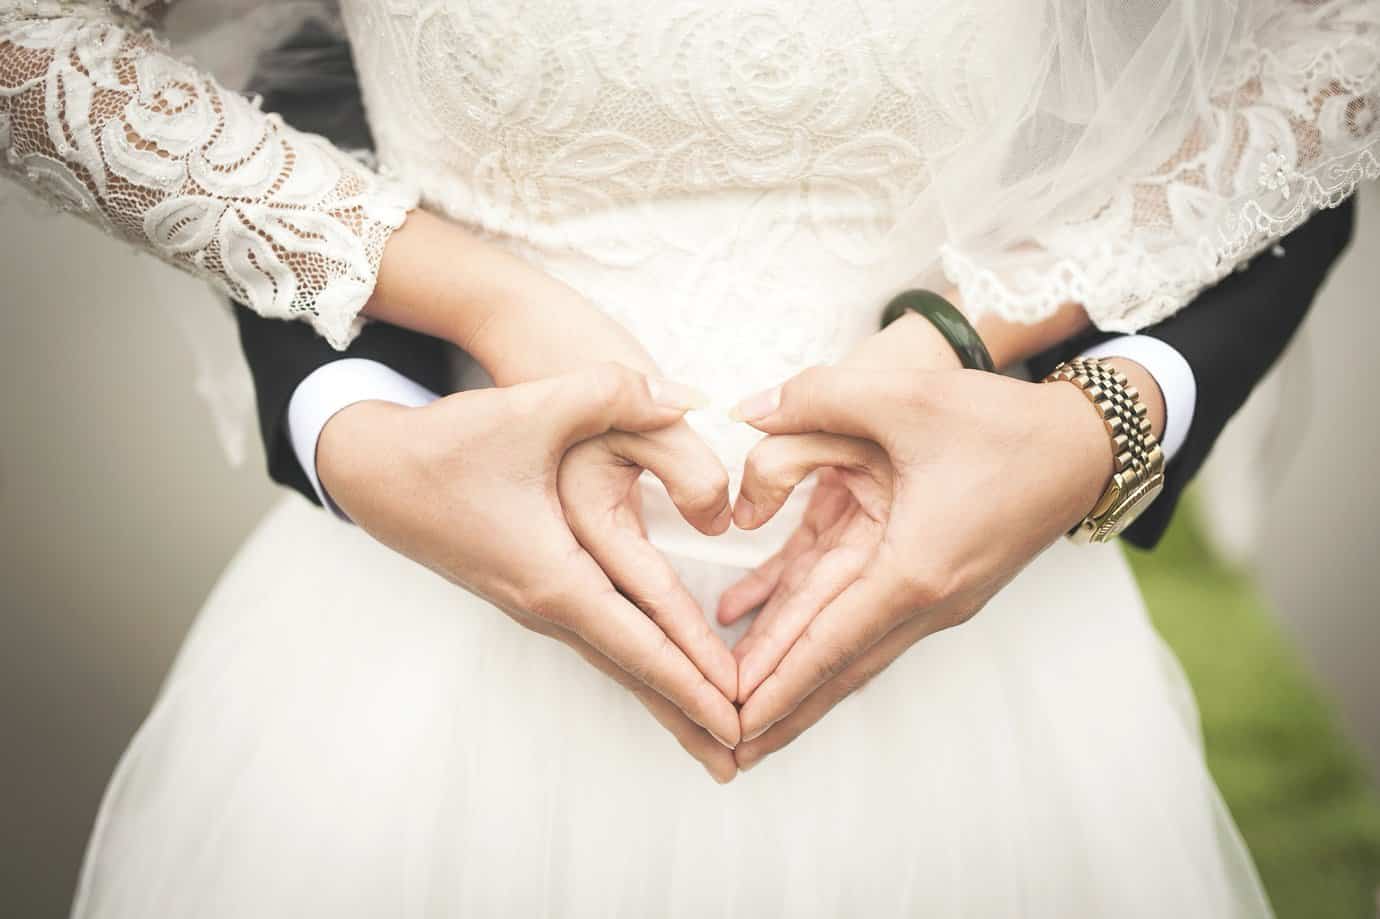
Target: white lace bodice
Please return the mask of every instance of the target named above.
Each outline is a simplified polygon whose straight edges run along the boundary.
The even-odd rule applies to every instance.
[[[908,284],[957,284],[968,310],[1037,320],[1068,300],[1082,302],[1101,327],[1132,329],[1164,316],[1287,230],[1378,172],[1376,92],[1380,77],[1380,0],[1247,0],[1223,26],[1190,0],[1155,0],[1070,23],[1048,11],[1087,6],[1060,0],[674,0],[532,0],[502,7],[470,0],[342,0],[382,164],[418,187],[428,206],[487,231],[608,308],[646,343],[667,374],[705,387],[725,401],[837,356],[874,328],[885,299]],[[380,250],[412,199],[320,139],[298,134],[171,56],[141,28],[161,0],[0,0],[0,147],[6,172],[171,261],[204,274],[266,315],[308,315],[337,345],[346,343],[372,287]],[[732,461],[751,435],[726,425],[712,433]],[[1160,48],[1160,32],[1188,36]]]
[[[1131,330],[1160,319],[1321,206],[1337,203],[1377,170],[1375,108],[1380,72],[1380,4],[1370,0],[1277,0],[1243,4],[1242,24],[1197,98],[1187,84],[1164,130],[1143,129],[1154,160],[1096,156],[1097,131],[1112,132],[1105,112],[1090,105],[1086,130],[1031,135],[1095,149],[1084,161],[1071,156],[987,163],[985,143],[1020,118],[991,100],[1018,94],[1014,78],[1047,65],[1016,60],[1024,46],[1009,36],[1019,3],[910,0],[618,3],[595,0],[544,0],[514,10],[458,0],[345,1],[345,8],[383,157],[419,182],[431,204],[542,251],[573,253],[615,269],[682,250],[689,275],[660,277],[705,288],[727,312],[779,333],[810,327],[796,314],[763,315],[761,290],[726,299],[720,289],[739,280],[812,292],[795,309],[820,309],[819,270],[834,288],[884,290],[941,266],[970,309],[1036,321],[1070,300],[1083,303],[1103,328]],[[976,216],[957,212],[964,202],[1001,201],[984,188],[1003,182],[1002,168],[1048,168],[1053,180],[1079,184],[1056,168],[1090,160],[1104,173],[1077,197]],[[682,320],[693,323],[707,319],[703,295]],[[712,197],[712,220],[695,223]]]
[[[1108,22],[1050,23],[1052,5],[1011,0],[856,0],[707,0],[649,4],[591,0],[533,0],[514,9],[457,0],[343,0],[383,155],[400,173],[421,183],[432,205],[530,248],[622,268],[684,254],[663,281],[699,288],[690,325],[747,318],[784,336],[820,338],[838,330],[800,313],[825,312],[818,283],[844,288],[855,273],[878,290],[932,273],[939,259],[971,309],[1036,320],[1067,300],[1080,300],[1103,328],[1133,328],[1162,317],[1268,242],[1377,172],[1375,94],[1380,68],[1380,0],[1262,0],[1244,4],[1199,97],[1184,83],[1181,118],[1153,111],[1147,146],[1170,154],[1145,163],[1112,158],[1075,198],[1044,195],[1045,207],[963,215],[953,202],[1004,200],[984,194],[1037,161],[1006,154],[994,168],[982,143],[1019,123],[1027,142],[1091,147],[1092,158],[1046,153],[1042,166],[1093,162],[1109,125],[1098,98],[1119,98],[1095,77],[1037,59],[1041,48],[1077,62],[1076,40],[1103,40]],[[411,203],[410,196],[316,139],[297,134],[171,56],[141,29],[171,0],[0,0],[0,146],[5,170],[49,197],[212,280],[267,315],[308,315],[338,345],[348,340],[386,239]],[[1184,0],[1159,0],[1141,18],[1168,20],[1196,9]],[[1020,76],[1063,85],[1021,98]],[[799,298],[786,313],[761,306]],[[1050,174],[1077,188],[1080,176]]]

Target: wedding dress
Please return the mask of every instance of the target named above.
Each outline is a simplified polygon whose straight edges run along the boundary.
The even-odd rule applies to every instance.
[[[223,91],[141,29],[156,0],[0,2],[0,154],[10,176],[274,316],[305,318],[341,347],[353,336],[387,237],[415,202],[475,226],[567,282],[627,324],[670,377],[700,386],[724,403],[839,356],[875,329],[881,304],[902,287],[953,281],[969,306],[1033,319],[1075,299],[1105,328],[1135,328],[1163,315],[1377,171],[1375,117],[1380,15],[1376,2],[1146,3],[1107,13],[1051,2],[636,2],[540,0],[503,7],[452,0],[346,0],[342,3],[386,177]],[[1116,548],[1051,547],[971,622],[923,641],[792,745],[725,788],[714,785],[629,695],[567,651],[295,498],[275,508],[232,563],[202,612],[158,701],[114,775],[92,839],[74,912],[77,917],[224,916],[1268,916],[1250,860],[1205,768],[1190,690],[1149,623],[1129,570]],[[708,539],[687,528],[652,484],[646,487],[647,528],[704,606],[785,538],[801,500],[764,531]],[[690,418],[733,470],[756,435],[707,411]]]

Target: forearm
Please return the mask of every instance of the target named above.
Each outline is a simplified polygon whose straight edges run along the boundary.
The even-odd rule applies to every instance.
[[[418,212],[388,240],[380,265],[377,285],[363,312],[370,317],[454,343],[488,367],[493,355],[482,353],[483,330],[500,310],[515,298],[522,300],[520,277],[524,276],[516,259],[485,242],[461,226],[425,212]]]
[[[614,361],[647,373],[656,369],[648,353],[614,320],[567,285],[462,225],[419,211],[389,240],[380,268],[378,284],[364,312],[367,316],[453,342],[478,362],[499,386],[531,381],[582,368],[594,362]]]
[[[1033,323],[1025,323],[1001,318],[993,313],[982,315],[975,324],[998,369],[1006,369],[1080,334],[1091,326],[1088,315],[1079,304],[1067,303],[1046,319]]]

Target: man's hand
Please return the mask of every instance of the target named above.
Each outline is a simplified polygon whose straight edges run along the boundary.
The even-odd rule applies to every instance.
[[[977,371],[865,370],[841,367],[809,369],[779,388],[743,402],[738,415],[769,435],[750,455],[734,519],[750,530],[774,516],[797,483],[818,467],[835,470],[820,484],[804,528],[781,553],[726,594],[719,615],[731,620],[766,599],[765,611],[739,647],[743,743],[734,751],[742,769],[786,745],[921,638],[969,619],[1036,556],[1080,520],[1100,495],[1113,470],[1110,443],[1100,418],[1074,386],[1027,383]]]
[[[627,462],[644,463],[660,475],[690,521],[708,530],[727,517],[704,495],[704,483],[719,484],[723,468],[699,453],[663,458],[642,447],[638,438],[609,432],[653,432],[675,425],[696,399],[683,388],[610,364],[536,382],[457,394],[418,410],[366,402],[339,413],[323,430],[316,459],[322,482],[342,509],[373,537],[495,604],[524,626],[567,643],[606,673],[616,675],[720,782],[736,772],[729,748],[739,740],[739,721],[732,702],[734,667],[726,649],[710,634],[696,605],[670,602],[653,608],[657,623],[628,601],[573,535],[557,490],[561,462],[573,445],[593,440],[613,443],[610,453],[619,457],[614,475],[626,475]],[[607,563],[624,583],[637,572],[616,562]],[[589,476],[597,478],[600,454],[588,447]]]

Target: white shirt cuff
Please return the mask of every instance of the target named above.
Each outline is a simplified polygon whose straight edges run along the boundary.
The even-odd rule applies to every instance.
[[[1163,341],[1147,335],[1129,335],[1108,340],[1083,352],[1082,357],[1103,358],[1121,357],[1139,363],[1154,379],[1162,392],[1166,416],[1161,445],[1167,462],[1173,459],[1185,442],[1192,423],[1196,405],[1196,379],[1188,362],[1175,348]]]
[[[319,438],[327,422],[342,409],[363,401],[383,401],[410,407],[419,407],[437,400],[437,395],[381,363],[367,359],[349,358],[322,365],[299,384],[289,402],[287,419],[288,435],[298,461],[322,503],[342,520],[350,520],[322,488],[316,468],[316,455]]]

